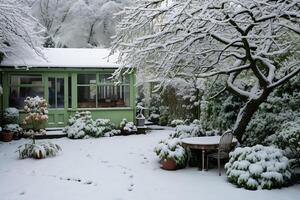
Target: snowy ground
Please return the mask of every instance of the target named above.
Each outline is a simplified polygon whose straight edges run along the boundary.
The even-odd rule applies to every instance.
[[[57,199],[88,200],[92,199],[113,200],[148,200],[171,199],[175,200],[190,199],[199,199],[212,200],[216,199],[245,200],[272,200],[289,200],[298,199],[300,195],[300,185],[295,185],[284,189],[249,191],[237,188],[226,181],[224,174],[220,178],[217,174],[216,170],[211,170],[207,172],[202,172],[195,168],[188,168],[176,171],[166,171],[159,168],[158,159],[152,150],[158,141],[167,137],[171,130],[155,130],[146,135],[119,136],[117,137],[79,140],[71,140],[66,138],[50,140],[62,146],[63,151],[56,157],[39,160],[28,159],[22,160],[18,160],[15,151],[19,145],[28,141],[24,139],[7,143],[0,142],[0,200],[35,200],[39,199],[48,200]]]

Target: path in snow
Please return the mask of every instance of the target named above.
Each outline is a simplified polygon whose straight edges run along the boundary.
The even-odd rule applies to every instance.
[[[58,200],[62,199],[83,200],[95,199],[112,200],[142,200],[171,199],[176,200],[202,198],[206,200],[221,199],[239,200],[243,197],[243,200],[265,200],[269,199],[276,200],[290,200],[297,199],[300,195],[300,185],[296,185],[288,188],[272,190],[249,191],[237,188],[226,181],[225,175],[219,177],[215,169],[207,172],[202,172],[195,168],[187,168],[182,170],[172,171],[166,171],[159,168],[158,159],[153,151],[154,147],[160,140],[168,137],[172,130],[155,130],[146,135],[120,136],[116,137],[80,140],[72,140],[65,138],[50,140],[60,145],[63,149],[62,153],[56,157],[39,160],[30,159],[18,160],[15,152],[18,146],[29,141],[24,139],[7,143],[0,142],[0,200],[33,200],[37,199],[50,200],[54,199]]]

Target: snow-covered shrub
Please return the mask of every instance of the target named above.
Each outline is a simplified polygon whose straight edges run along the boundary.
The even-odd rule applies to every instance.
[[[187,125],[178,125],[175,130],[175,133],[171,134],[170,138],[177,138],[184,139],[182,138],[192,137],[203,136],[205,135],[202,129],[202,127],[199,120],[194,120],[191,124]]]
[[[176,120],[172,120],[170,124],[172,127],[176,127],[178,125],[183,125],[184,123],[184,121],[183,120],[175,119]]]
[[[296,159],[297,165],[298,166],[300,166],[300,117],[297,121],[293,122],[287,122],[283,124],[280,131],[272,135],[267,138],[267,141],[273,144],[279,148],[284,150],[285,151],[285,155],[291,159]]]
[[[124,132],[129,134],[130,133],[135,132],[137,131],[137,127],[135,126],[133,122],[128,122],[128,121],[125,117],[120,123],[120,127],[123,132],[124,130]]]
[[[148,119],[150,121],[157,124],[159,121],[160,115],[159,114],[151,113]]]
[[[64,128],[63,132],[67,133],[67,137],[74,139],[81,139],[89,136],[94,137],[100,137],[116,135],[120,134],[120,130],[115,130],[115,127],[113,123],[108,119],[99,119],[93,120],[91,114],[92,113],[88,111],[84,111],[82,112],[77,112],[74,116],[69,119],[69,124],[68,126]]]
[[[22,145],[18,147],[17,152],[19,153],[19,157],[20,159],[29,158],[41,159],[43,158],[55,156],[57,155],[60,150],[61,152],[61,148],[59,145],[51,143],[51,142],[36,143],[34,139],[32,142],[33,143],[27,143]]]
[[[24,104],[24,109],[27,114],[23,121],[24,124],[27,125],[31,126],[32,129],[36,131],[40,130],[45,128],[45,124],[48,120],[48,111],[47,102],[44,98],[36,96],[37,97],[31,98],[33,97],[28,97],[24,100],[25,106]]]
[[[36,130],[36,131],[32,129],[27,129],[29,130],[23,130],[23,132],[22,132],[24,137],[32,137],[36,135],[44,135],[46,134],[46,130],[44,129]]]
[[[23,129],[17,124],[6,124],[3,129],[4,131],[8,131],[14,133],[12,134],[17,134],[21,133]]]
[[[276,148],[272,146],[268,146],[257,145],[252,147],[237,148],[229,154],[230,158],[229,162],[225,164],[226,173],[228,180],[232,183],[240,187],[243,187],[247,189],[253,190],[263,188],[261,189],[266,189],[279,188],[288,184],[291,178],[291,171],[289,166],[289,162],[288,158],[284,156],[282,150]]]
[[[19,110],[13,107],[10,107],[5,109],[3,114],[5,123],[9,124],[12,123],[16,123],[18,122],[19,114]]]
[[[154,150],[155,152],[158,156],[161,161],[168,160],[173,160],[176,162],[176,166],[179,170],[179,168],[183,168],[186,166],[187,162],[187,154],[185,150],[181,145],[181,140],[177,138],[169,138],[169,139],[162,141],[156,146]]]

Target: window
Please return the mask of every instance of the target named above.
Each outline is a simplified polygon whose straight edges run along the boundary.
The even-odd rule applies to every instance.
[[[96,97],[97,91],[96,78],[96,74],[79,74],[77,80],[78,92],[77,90],[78,108],[95,108],[96,106]]]
[[[129,95],[130,97],[129,88],[129,80],[127,76],[124,77],[120,84],[116,86],[110,78],[112,74],[105,73],[107,74],[79,74],[77,80],[78,87],[77,91],[78,99],[78,107],[80,108],[115,107],[129,107]]]
[[[100,83],[98,89],[98,107],[128,107],[129,105],[129,83],[128,78],[123,78],[123,79],[119,85],[114,85],[113,81],[110,78],[111,74],[104,74],[100,75]]]
[[[49,77],[48,80],[48,84],[49,106],[51,108],[64,108],[64,78],[56,77]]]
[[[9,107],[15,107],[19,109],[22,109],[24,105],[24,101],[28,96],[33,97],[38,96],[43,97],[44,95],[44,91],[42,81],[42,76],[40,75],[12,75],[10,78],[9,102]]]

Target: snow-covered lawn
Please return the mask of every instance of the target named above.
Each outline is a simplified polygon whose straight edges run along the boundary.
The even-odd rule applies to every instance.
[[[114,200],[146,200],[171,199],[175,200],[190,199],[203,199],[208,200],[212,199],[245,200],[268,200],[291,200],[299,198],[300,194],[300,185],[296,185],[282,189],[249,191],[237,188],[233,185],[227,182],[224,174],[220,178],[215,170],[211,170],[207,172],[202,172],[195,168],[187,168],[176,171],[166,171],[159,168],[158,159],[153,151],[154,147],[160,140],[168,137],[168,134],[173,130],[157,130],[144,135],[120,136],[106,138],[75,140],[71,140],[66,138],[50,140],[60,145],[64,150],[56,157],[39,160],[29,159],[19,160],[15,152],[18,146],[28,141],[24,139],[7,143],[0,142],[0,199],[5,200],[24,200],[22,199],[35,200],[39,199],[46,200],[58,199],[87,200],[91,199]]]

